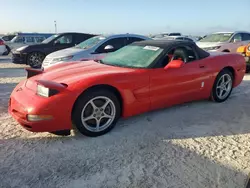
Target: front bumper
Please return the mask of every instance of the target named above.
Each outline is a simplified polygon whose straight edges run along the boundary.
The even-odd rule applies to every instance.
[[[26,81],[23,82],[19,84],[13,91],[10,98],[9,103],[8,112],[21,126],[27,130],[34,132],[53,132],[63,130],[70,130],[72,127],[71,118],[71,114],[72,106],[66,106],[72,103],[68,102],[64,103],[60,99],[54,99],[50,100],[50,99],[38,96],[31,90],[24,86]],[[48,120],[32,121],[28,121],[27,115],[48,115],[54,117]]]
[[[16,64],[27,64],[27,54],[18,52],[16,51],[11,51],[12,57],[12,62]]]

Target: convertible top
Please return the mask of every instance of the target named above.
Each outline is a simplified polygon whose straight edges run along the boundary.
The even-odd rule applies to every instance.
[[[138,42],[134,42],[133,44],[145,46],[153,46],[158,47],[164,49],[169,49],[167,48],[171,47],[169,48],[181,45],[186,45],[195,44],[194,42],[181,40],[182,41],[178,40],[168,40],[164,39],[162,40],[146,40]]]
[[[195,42],[190,41],[178,40],[168,40],[164,39],[162,40],[146,40],[138,42],[131,43],[133,44],[131,45],[146,46],[153,46],[161,48],[165,50],[169,50],[173,48],[179,47],[187,45],[189,46],[193,46],[195,51],[196,51],[200,59],[208,57],[210,54],[197,46]]]

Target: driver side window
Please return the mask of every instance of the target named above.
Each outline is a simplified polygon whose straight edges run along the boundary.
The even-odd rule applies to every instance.
[[[20,36],[18,36],[15,40],[14,42],[17,43],[24,43],[25,42],[25,38]]]
[[[62,36],[56,40],[55,41],[54,43],[57,44],[68,44],[72,43],[72,35],[64,35]]]
[[[166,55],[161,62],[161,67],[165,67],[168,63],[174,60],[179,60],[177,59],[184,61],[186,63],[188,63],[197,60],[197,57],[192,47],[188,46],[180,46],[178,47],[172,48]]]
[[[233,43],[235,40],[240,41],[242,41],[242,37],[241,33],[239,33],[235,35],[234,36],[232,40]]]
[[[105,42],[100,46],[96,49],[97,54],[98,53],[102,53],[113,52],[123,47],[127,44],[127,38],[125,37],[121,37],[123,38],[117,38],[111,39]],[[105,47],[107,46],[111,46],[114,48],[111,50],[106,50]]]

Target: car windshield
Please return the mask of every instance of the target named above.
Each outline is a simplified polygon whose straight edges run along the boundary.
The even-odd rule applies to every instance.
[[[99,42],[105,40],[103,39],[107,39],[103,36],[96,36],[91,38],[87,40],[86,40],[75,46],[77,48],[88,49],[94,46],[99,43]]]
[[[202,39],[198,41],[203,42],[225,42],[229,41],[229,40],[233,34],[234,33],[214,33],[216,34],[212,34],[208,35]]]
[[[144,46],[130,45],[124,47],[117,51],[109,54],[104,58],[103,58],[101,62],[105,64],[121,67],[140,68],[146,68],[160,55],[163,50],[163,49],[158,47],[152,46]]]
[[[42,43],[47,43],[51,42],[54,38],[58,37],[60,35],[53,35],[48,38],[42,41]]]

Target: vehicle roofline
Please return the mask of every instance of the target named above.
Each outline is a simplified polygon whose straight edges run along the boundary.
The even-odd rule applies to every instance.
[[[124,37],[135,37],[147,39],[151,38],[143,35],[135,34],[126,33],[128,34],[117,34],[103,35],[97,35],[99,36],[103,36],[107,38],[111,38]]]

